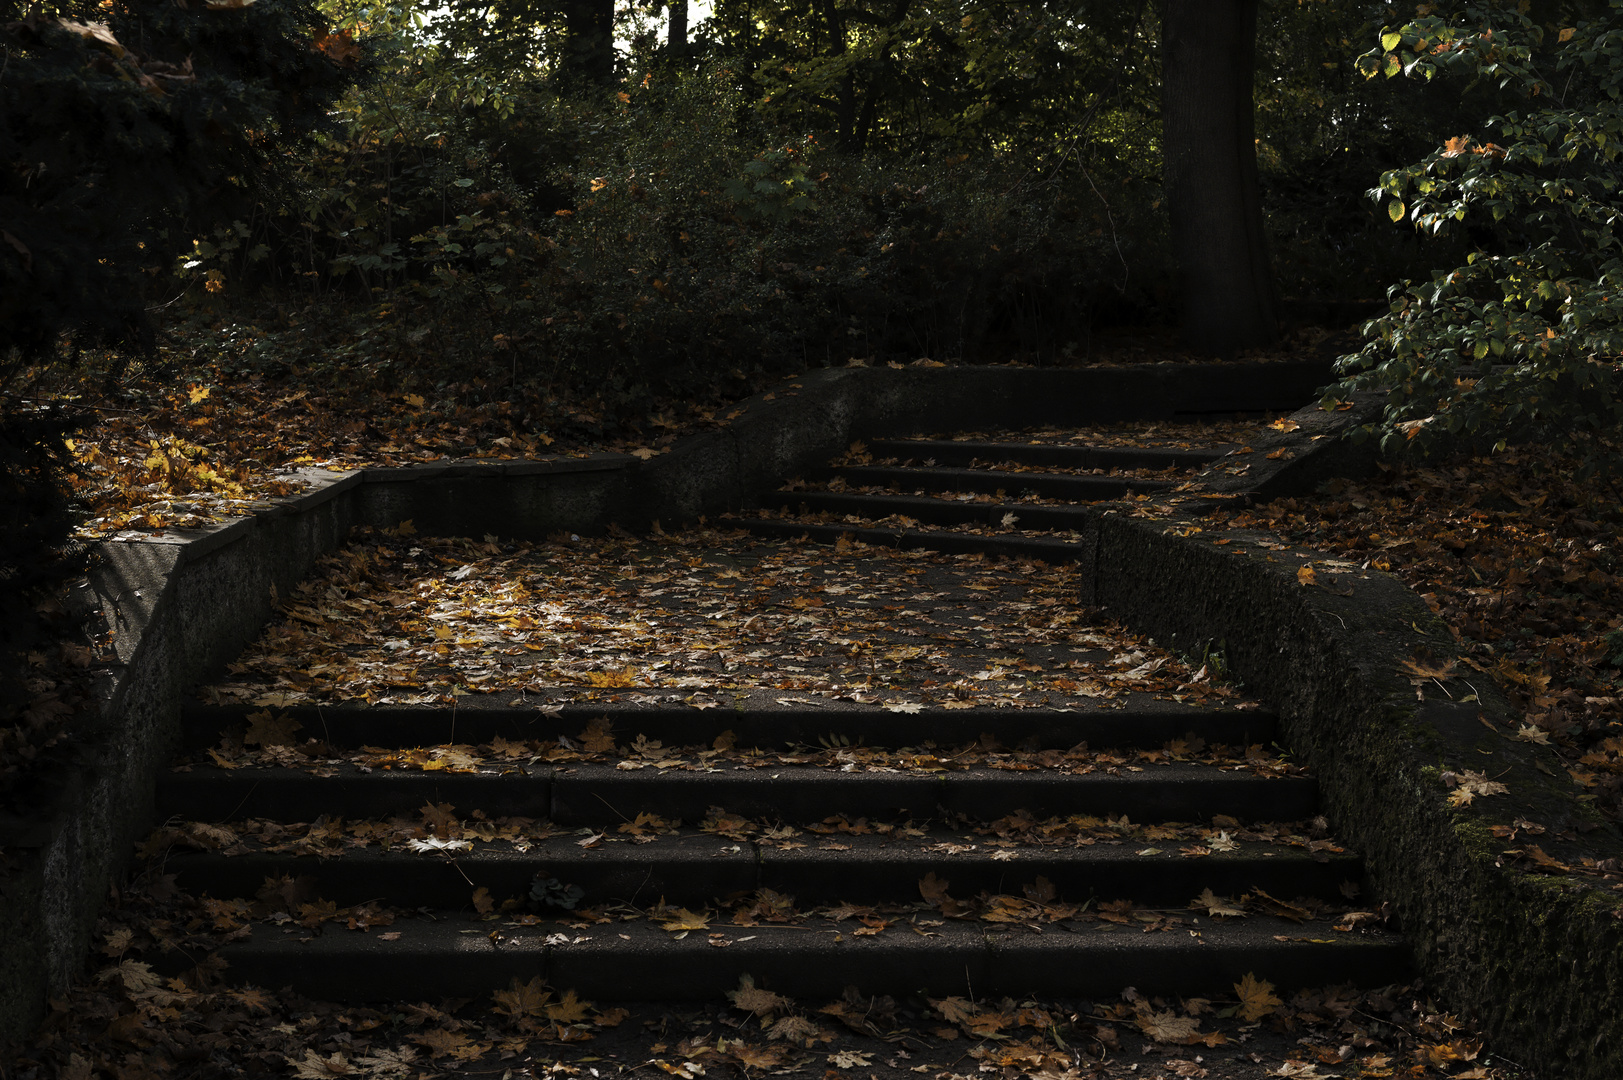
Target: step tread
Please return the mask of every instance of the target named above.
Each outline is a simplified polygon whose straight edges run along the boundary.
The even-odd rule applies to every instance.
[[[869,479],[911,484],[917,487],[971,486],[982,489],[992,487],[1046,489],[1055,491],[1098,492],[1101,499],[1125,491],[1163,491],[1176,486],[1177,480],[1129,476],[1113,476],[1045,471],[1003,471],[994,469],[929,466],[847,465],[833,467],[827,472],[858,482]]]
[[[872,746],[963,746],[994,730],[1006,746],[1067,749],[1082,741],[1095,748],[1159,747],[1194,733],[1211,743],[1271,745],[1277,733],[1277,716],[1263,708],[1237,708],[1223,700],[1207,704],[1170,702],[1140,691],[1111,699],[1084,699],[1066,708],[973,707],[960,709],[926,708],[901,712],[887,706],[824,698],[819,705],[778,704],[782,691],[763,691],[729,708],[695,708],[692,704],[568,703],[548,704],[545,696],[529,695],[516,705],[508,694],[462,696],[456,706],[371,706],[351,701],[334,706],[292,705],[274,709],[274,719],[297,723],[296,738],[318,737],[330,747],[427,747],[451,743],[488,750],[494,739],[534,744],[583,739],[593,721],[606,720],[617,742],[625,745],[640,736],[674,747],[709,745],[730,731],[736,747],[812,746],[841,741]],[[225,732],[243,733],[265,710],[262,706],[193,704],[183,708],[181,719],[188,747],[199,750],[216,745]]]
[[[316,936],[301,927],[289,933],[263,927],[220,951],[236,978],[271,987],[287,986],[331,1000],[397,999],[426,984],[434,997],[487,995],[513,978],[535,978],[587,997],[635,997],[659,1000],[691,999],[735,989],[743,972],[780,993],[837,995],[852,983],[869,992],[973,990],[978,995],[1039,993],[1077,995],[1117,993],[1126,977],[1143,992],[1189,992],[1234,981],[1248,971],[1283,988],[1346,982],[1379,985],[1396,981],[1407,969],[1408,950],[1397,935],[1382,931],[1341,932],[1266,917],[1220,923],[1184,911],[1161,933],[1113,923],[998,927],[932,918],[896,924],[872,936],[857,936],[861,922],[818,920],[792,927],[719,925],[676,935],[644,921],[577,926],[400,919],[383,931],[355,932],[333,927]]]
[[[998,440],[919,439],[876,439],[867,444],[867,451],[874,456],[907,456],[957,459],[998,454],[1012,460],[1025,459],[1028,463],[1061,462],[1161,466],[1186,464],[1192,466],[1206,464],[1224,456],[1240,444],[1226,443],[1187,447],[1169,446],[1102,446],[1073,442],[1062,443]]]
[[[588,761],[433,769],[376,769],[333,758],[301,767],[278,765],[226,768],[204,764],[178,766],[159,778],[159,790],[175,791],[232,786],[286,785],[315,790],[345,786],[429,786],[443,784],[465,790],[565,782],[653,788],[715,784],[720,791],[807,784],[856,788],[874,782],[922,787],[1023,784],[1034,789],[1056,784],[1119,787],[1199,785],[1237,787],[1261,783],[1281,786],[1314,782],[1296,766],[1213,764],[1179,761],[1150,765],[1095,765],[1080,761],[1074,769],[1015,766],[1001,768],[978,765],[944,770],[932,764],[910,769],[879,764],[857,767],[775,762],[750,765],[716,765],[697,760],[662,769],[652,760],[609,763]]]
[[[1041,570],[1034,561],[1011,569],[930,553],[822,551],[810,560],[806,548],[708,531],[657,540],[506,545],[427,538],[362,537],[330,559],[323,573],[297,586],[263,634],[242,653],[224,678],[201,689],[202,700],[274,706],[365,698],[379,704],[453,704],[460,695],[503,692],[510,701],[569,692],[576,700],[689,701],[713,708],[777,691],[780,701],[824,699],[922,705],[951,696],[956,704],[1054,706],[1143,690],[1174,696],[1222,694],[1233,690],[1184,682],[1194,674],[1170,656],[1155,679],[1127,678],[1127,670],[1161,651],[1076,605],[1087,585],[1075,570]],[[1004,678],[976,679],[996,661],[1009,670]]]
[[[1015,533],[991,535],[960,533],[944,530],[891,528],[862,524],[832,524],[760,517],[738,516],[732,519],[752,533],[765,538],[799,539],[806,538],[819,543],[833,544],[843,537],[872,547],[929,550],[950,554],[982,554],[1035,559],[1052,563],[1066,563],[1084,558],[1087,553],[1080,534],[1073,538],[1024,536]]]
[[[292,768],[222,769],[201,766],[161,778],[157,794],[158,816],[208,820],[257,817],[312,821],[323,813],[347,817],[396,813],[430,803],[448,803],[465,813],[522,815],[574,826],[628,820],[643,812],[694,821],[716,805],[747,816],[772,816],[791,821],[816,820],[841,812],[877,818],[933,817],[942,811],[992,819],[1023,810],[1041,818],[1061,814],[1156,816],[1171,820],[1208,820],[1222,814],[1242,820],[1295,820],[1315,813],[1318,784],[1308,776],[1261,776],[1216,767],[1176,764],[1136,772],[1071,774],[974,768],[952,773],[846,772],[803,766],[695,771],[647,767],[627,772],[612,765],[581,764],[508,774],[362,771],[351,765],[335,766],[327,777]]]
[[[268,878],[313,876],[319,896],[347,906],[383,896],[399,907],[466,905],[474,888],[483,886],[496,899],[523,898],[539,875],[582,888],[582,904],[701,904],[766,888],[795,899],[803,908],[817,903],[918,901],[920,881],[933,874],[955,884],[959,895],[1017,893],[1045,878],[1066,901],[1132,899],[1140,903],[1188,903],[1207,889],[1228,896],[1261,889],[1280,897],[1312,896],[1339,902],[1344,884],[1362,879],[1362,859],[1327,840],[1288,842],[1218,840],[1233,850],[1212,850],[1216,830],[1183,829],[1186,839],[1147,847],[1143,841],[1088,839],[1087,846],[1024,844],[997,848],[998,839],[939,832],[927,836],[819,835],[782,828],[726,836],[687,828],[654,835],[642,824],[636,838],[609,828],[585,837],[540,828],[501,830],[501,837],[459,850],[417,850],[425,831],[408,823],[353,822],[319,826],[269,847],[249,822],[233,837],[217,829],[175,828],[172,835],[230,844],[220,850],[170,853],[164,866],[187,888],[219,897],[254,894]],[[391,837],[391,847],[350,847],[381,835]]]
[[[1080,529],[1090,521],[1084,504],[1067,504],[988,501],[983,502],[876,491],[785,490],[763,497],[762,506],[792,507],[796,504],[807,507],[825,507],[832,511],[853,513],[878,518],[900,513],[915,517],[933,516],[963,521],[982,519],[997,522],[1012,514],[1029,527],[1037,523],[1048,523],[1043,527]]]

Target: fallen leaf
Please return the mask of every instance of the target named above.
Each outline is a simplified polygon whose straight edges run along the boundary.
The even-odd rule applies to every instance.
[[[1135,1023],[1142,1032],[1158,1043],[1187,1043],[1197,1034],[1199,1026],[1198,1019],[1178,1015],[1172,1011],[1153,1012],[1146,1008],[1136,1014]]]
[[[574,1023],[586,1019],[592,1003],[579,1000],[574,989],[566,990],[557,1003],[543,1007],[548,1020],[561,1023]]]
[[[1246,914],[1243,909],[1235,906],[1225,898],[1215,895],[1210,888],[1206,888],[1198,897],[1189,904],[1190,909],[1205,910],[1209,917],[1242,917]]]
[[[283,1059],[294,1068],[295,1076],[303,1080],[328,1080],[333,1077],[349,1076],[355,1071],[343,1054],[336,1051],[328,1058],[321,1057],[316,1051],[307,1049],[302,1059],[287,1057]]]
[[[1254,1022],[1278,1010],[1283,1003],[1281,999],[1275,996],[1273,984],[1256,978],[1253,973],[1247,973],[1239,983],[1233,985],[1240,1002],[1238,1014],[1246,1022]]]
[[[661,923],[662,928],[668,931],[692,931],[709,929],[709,916],[693,913],[684,907],[671,914],[670,920]]]
[[[269,709],[248,714],[249,727],[243,737],[244,745],[268,747],[294,745],[294,733],[302,729],[301,723],[286,716],[274,719]]]
[[[530,1016],[535,1017],[543,1015],[543,1010],[553,997],[539,976],[535,976],[527,983],[521,985],[516,977],[511,978],[509,990],[496,990],[492,996],[497,1003],[494,1012],[512,1017]]]
[[[740,976],[740,984],[737,990],[728,991],[726,995],[736,1008],[763,1017],[789,1008],[792,1004],[789,999],[778,994],[756,986],[752,976],[746,973]]]

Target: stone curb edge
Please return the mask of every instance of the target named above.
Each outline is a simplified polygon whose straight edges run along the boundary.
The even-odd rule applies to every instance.
[[[1281,549],[1241,530],[1203,531],[1196,515],[1151,520],[1108,511],[1100,515],[1094,561],[1096,603],[1135,628],[1185,653],[1217,649],[1250,692],[1277,710],[1285,742],[1319,779],[1322,804],[1341,838],[1364,854],[1370,881],[1412,944],[1415,967],[1449,1002],[1482,1024],[1495,1050],[1544,1075],[1599,1080],[1623,1075],[1623,897],[1599,883],[1522,870],[1495,829],[1522,828],[1521,847],[1541,840],[1557,854],[1553,837],[1572,828],[1594,830],[1584,843],[1596,858],[1623,857],[1623,840],[1578,798],[1554,750],[1516,738],[1519,717],[1488,677],[1460,664],[1455,678],[1417,679],[1401,666],[1409,660],[1443,667],[1463,654],[1440,619],[1400,580],[1300,549]],[[1448,782],[1470,770],[1507,786],[1507,792],[1452,806]],[[1303,566],[1315,570],[1311,586],[1297,576]],[[1547,832],[1528,836],[1528,821]]]

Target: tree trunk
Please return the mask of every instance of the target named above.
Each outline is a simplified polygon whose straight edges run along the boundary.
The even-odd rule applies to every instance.
[[[1275,286],[1263,230],[1255,148],[1253,91],[1258,0],[1163,0],[1162,44],[1164,188],[1169,207],[1173,253],[1178,267],[1180,322],[1185,344],[1209,355],[1230,356],[1238,349],[1270,345],[1278,337]]]
[[[613,30],[615,0],[568,0],[565,10],[565,38],[561,67],[562,87],[565,92],[578,92],[605,85],[612,81],[614,70],[614,51]]]
[[[669,52],[675,56],[680,57],[686,55],[688,40],[688,0],[672,0],[668,6],[668,26],[667,47]]]

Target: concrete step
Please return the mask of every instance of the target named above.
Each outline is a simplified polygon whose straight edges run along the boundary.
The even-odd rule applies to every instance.
[[[1141,469],[1196,468],[1222,457],[1236,447],[1229,445],[1190,448],[1165,446],[1122,447],[1098,447],[1081,444],[939,439],[879,439],[868,444],[868,452],[876,459],[896,458],[919,463],[930,461],[945,467],[967,467],[974,463],[1014,462],[1028,465],[1088,469]]]
[[[271,710],[300,724],[299,738],[318,738],[332,747],[416,747],[450,743],[489,744],[494,738],[547,742],[577,738],[590,721],[607,718],[618,741],[626,744],[640,735],[672,747],[705,745],[731,730],[737,747],[766,749],[837,743],[882,747],[961,746],[993,733],[999,745],[1037,749],[1068,749],[1083,741],[1091,747],[1158,747],[1194,732],[1210,744],[1241,746],[1273,743],[1277,734],[1277,717],[1263,709],[1203,708],[1158,701],[1139,694],[1123,704],[1073,710],[992,708],[929,709],[910,714],[834,700],[817,707],[776,706],[762,709],[703,709],[603,703],[561,705],[544,710],[536,704],[511,705],[512,694],[461,697],[457,708],[345,705],[330,707],[295,705]],[[193,704],[182,711],[185,746],[200,749],[217,744],[223,733],[247,729],[249,715],[265,711],[262,706]]]
[[[892,493],[865,493],[814,491],[781,491],[761,498],[761,505],[779,508],[793,513],[852,515],[875,521],[899,514],[925,524],[940,525],[977,525],[1000,529],[1076,531],[1085,528],[1088,518],[1084,508],[1020,503],[963,501]],[[1018,520],[1009,525],[1003,524],[1011,515]]]
[[[792,540],[804,538],[817,543],[834,544],[843,538],[877,547],[932,550],[949,554],[969,554],[1030,559],[1057,564],[1074,561],[1083,557],[1084,549],[1080,540],[1035,537],[1007,534],[992,536],[923,529],[886,528],[863,524],[825,524],[787,519],[740,516],[729,520],[759,537]]]
[[[160,779],[156,802],[172,843],[207,843],[218,850],[166,852],[163,869],[184,889],[220,904],[233,940],[222,951],[234,979],[342,1002],[478,997],[533,977],[588,998],[695,1001],[733,990],[745,974],[774,992],[816,999],[844,990],[992,997],[1199,993],[1253,974],[1283,990],[1340,983],[1387,985],[1407,975],[1410,950],[1385,930],[1337,929],[1323,916],[1362,886],[1362,859],[1319,837],[1323,826],[1236,824],[1309,821],[1318,812],[1316,780],[1223,755],[1101,756],[1108,748],[1158,749],[1189,735],[1231,748],[1273,743],[1277,719],[1261,710],[1206,709],[1131,698],[1125,707],[918,709],[905,713],[847,700],[771,707],[774,691],[737,687],[735,707],[569,702],[526,692],[461,698],[454,707],[292,707],[273,711],[298,723],[306,763],[297,768],[297,750],[243,754],[219,743],[223,734],[244,731],[256,706],[195,706],[184,713],[187,746],[200,753]],[[996,493],[1086,504],[1175,487],[1167,473],[1216,461],[1229,447],[1119,447],[916,439],[873,442],[872,457],[910,463],[843,466],[816,474],[886,491],[783,491],[762,502],[787,511],[729,518],[757,535],[986,554],[1061,563],[1077,557],[1090,531],[1080,507],[931,497],[931,493]],[[579,761],[582,730],[608,719],[616,746]],[[1249,913],[1224,920],[1188,906],[1207,889]],[[535,882],[578,888],[568,913],[532,898]],[[384,752],[456,744],[457,773],[430,755]],[[993,754],[991,747],[1068,750],[1085,742],[1094,755]],[[663,744],[662,758],[625,747],[638,736]],[[897,514],[922,527],[880,527]],[[1109,476],[1041,470],[1116,470]]]
[[[1172,481],[1146,478],[1101,476],[1038,472],[1009,472],[985,469],[914,467],[865,465],[839,467],[823,473],[808,473],[807,480],[815,480],[838,476],[852,487],[883,486],[906,492],[964,492],[1026,494],[1078,502],[1094,502],[1121,498],[1127,495],[1166,490],[1176,486]]]
[[[1080,775],[1056,770],[1015,771],[981,767],[946,773],[922,772],[837,771],[796,765],[709,770],[644,767],[631,770],[603,764],[522,767],[478,773],[363,771],[349,764],[330,766],[330,776],[292,768],[223,768],[199,766],[161,776],[156,795],[157,819],[220,821],[257,817],[309,822],[319,817],[376,817],[413,811],[428,803],[449,803],[460,812],[544,818],[564,827],[619,823],[644,812],[694,823],[716,806],[738,814],[788,821],[816,821],[838,813],[886,820],[959,814],[984,821],[1023,811],[1040,818],[1058,815],[1127,816],[1135,820],[1207,821],[1221,814],[1244,821],[1307,819],[1316,812],[1317,782],[1304,776],[1265,777],[1210,766],[1179,763],[1112,775],[1102,771]]]
[[[217,852],[171,853],[164,866],[188,892],[220,898],[254,896],[267,879],[310,878],[315,895],[347,907],[385,898],[395,907],[457,910],[468,906],[475,888],[486,888],[496,902],[526,899],[538,875],[581,888],[580,908],[622,904],[645,908],[658,902],[694,908],[764,889],[791,898],[800,910],[846,902],[869,904],[917,903],[920,881],[931,873],[949,881],[955,897],[1016,894],[1044,877],[1066,903],[1131,899],[1140,906],[1181,908],[1207,889],[1222,897],[1262,891],[1286,901],[1308,896],[1341,904],[1345,885],[1363,881],[1362,860],[1348,852],[1313,854],[1281,844],[1240,842],[1233,851],[1190,857],[1174,841],[1147,848],[1141,841],[1093,844],[1085,847],[990,846],[984,837],[924,837],[798,833],[791,847],[686,830],[637,842],[616,833],[553,836],[524,844],[475,842],[469,850],[419,854],[404,845],[337,850],[329,857],[256,850],[230,856]]]
[[[1327,927],[1259,917],[1221,923],[1182,912],[1183,923],[1158,933],[1110,923],[1001,928],[933,918],[902,922],[872,936],[855,936],[860,923],[819,920],[784,926],[718,926],[679,937],[647,922],[522,926],[445,917],[398,919],[384,931],[358,932],[329,923],[319,935],[300,927],[255,926],[250,937],[220,950],[235,980],[341,1002],[484,998],[512,981],[536,978],[589,999],[704,1000],[737,988],[744,973],[765,989],[801,998],[836,997],[850,984],[867,993],[1000,996],[1114,996],[1129,984],[1146,994],[1186,995],[1232,984],[1249,972],[1285,991],[1340,983],[1375,986],[1397,982],[1409,972],[1409,951],[1397,935],[1372,931],[1336,932]]]

